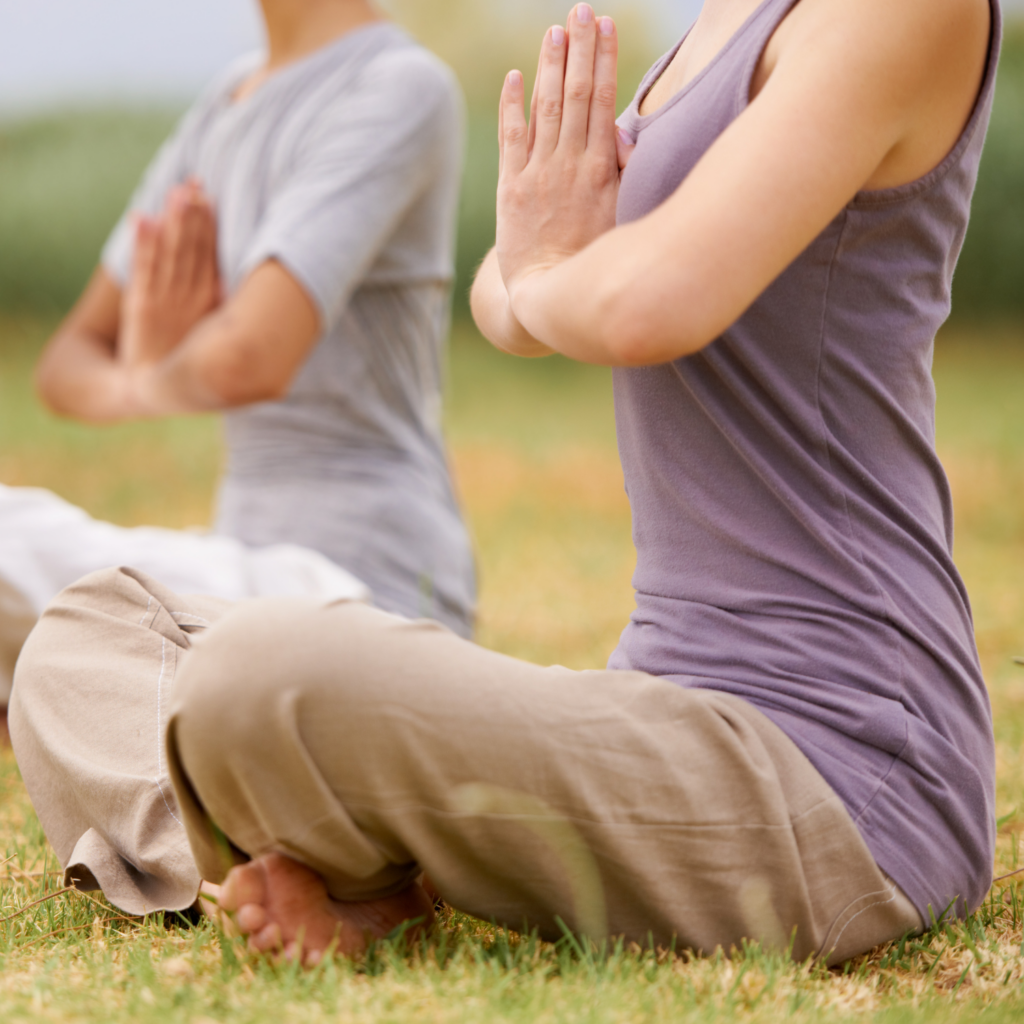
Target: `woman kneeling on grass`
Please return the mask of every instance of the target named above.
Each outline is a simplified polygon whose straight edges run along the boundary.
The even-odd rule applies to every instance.
[[[524,356],[554,353],[614,367],[620,442],[638,552],[637,609],[606,672],[536,667],[483,650],[432,624],[410,623],[360,605],[254,601],[225,615],[185,661],[166,738],[172,776],[197,860],[209,880],[228,878],[222,901],[257,948],[317,959],[331,943],[348,953],[431,908],[417,880],[423,870],[455,908],[556,936],[562,920],[578,931],[711,950],[752,939],[839,961],[984,899],[993,861],[994,742],[965,591],[951,559],[951,498],[933,447],[934,392],[929,372],[934,333],[945,317],[993,92],[1000,22],[996,0],[709,0],[693,31],[648,76],[615,137],[615,26],[583,3],[544,39],[532,124],[524,118],[523,76],[513,71],[504,87],[497,246],[480,271],[472,302],[479,326],[498,347]]]

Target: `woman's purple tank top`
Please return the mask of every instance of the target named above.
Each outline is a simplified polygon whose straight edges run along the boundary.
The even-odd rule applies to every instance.
[[[635,523],[637,608],[609,665],[664,676],[682,685],[725,691],[749,700],[788,734],[844,801],[878,863],[904,889],[927,920],[929,904],[937,916],[959,896],[958,912],[980,905],[991,883],[994,848],[994,749],[990,708],[978,661],[968,596],[953,562],[951,493],[935,451],[935,394],[931,373],[935,333],[949,313],[952,273],[962,245],[992,101],[1001,30],[998,1],[992,0],[994,22],[988,67],[975,111],[954,150],[928,176],[902,187],[860,193],[733,326],[698,354],[665,365],[614,371],[619,446]],[[765,0],[709,67],[654,114],[639,116],[638,103],[675,54],[675,49],[651,70],[619,124],[638,140],[618,198],[620,224],[647,215],[671,195],[714,141],[747,106],[751,79],[768,40],[798,0]]]

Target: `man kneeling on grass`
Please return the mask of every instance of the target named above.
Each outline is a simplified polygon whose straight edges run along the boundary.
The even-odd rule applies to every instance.
[[[251,602],[225,614],[183,661],[165,743],[177,802],[199,864],[256,948],[317,959],[333,944],[345,954],[431,911],[421,871],[455,908],[557,937],[561,928],[709,951],[754,939],[837,961],[981,902],[992,878],[994,770],[992,727],[964,589],[952,561],[949,492],[934,450],[930,345],[948,310],[950,277],[964,232],[994,85],[1000,18],[995,0],[709,0],[693,31],[647,77],[615,136],[616,27],[583,3],[544,39],[532,125],[524,118],[523,76],[512,72],[504,87],[497,247],[482,267],[472,297],[478,325],[499,348],[527,356],[553,352],[614,367],[620,442],[638,549],[637,609],[606,672],[542,668],[488,652],[429,622],[409,622],[357,604]],[[23,676],[43,671],[47,652],[30,646]]]
[[[105,248],[101,266],[39,360],[39,394],[55,412],[92,424],[212,412],[224,415],[226,455],[213,534],[120,527],[97,521],[48,492],[0,485],[0,716],[7,704],[12,669],[29,628],[60,591],[87,575],[110,566],[130,565],[177,591],[234,600],[270,596],[348,597],[369,590],[376,605],[397,614],[433,617],[464,636],[472,636],[476,585],[472,550],[450,480],[440,420],[443,349],[448,325],[461,162],[461,98],[452,73],[365,0],[260,0],[268,50],[236,61],[205,91],[158,154]]]

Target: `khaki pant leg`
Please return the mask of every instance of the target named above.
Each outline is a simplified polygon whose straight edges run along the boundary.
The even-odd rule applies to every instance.
[[[206,878],[220,880],[239,850],[252,857],[276,850],[320,872],[334,898],[352,902],[402,890],[424,868],[450,904],[473,915],[557,937],[560,919],[583,934],[679,944],[707,952],[751,939],[785,947],[796,929],[795,956],[812,955],[838,936],[844,956],[919,927],[919,919],[867,912],[887,884],[838,798],[784,734],[743,700],[713,692],[689,690],[640,673],[541,668],[486,651],[429,622],[408,622],[359,605],[264,601],[238,606],[197,642],[183,665],[168,731],[168,762],[197,861]],[[841,928],[852,913],[863,928]]]
[[[229,604],[214,598],[180,598],[144,574],[128,569],[109,569],[89,575],[57,596],[30,635],[18,663],[10,709],[10,733],[21,773],[45,832],[64,869],[67,885],[74,881],[84,890],[101,889],[113,904],[131,914],[184,909],[195,901],[201,880],[191,854],[167,773],[162,737],[179,659],[191,645],[191,636],[205,629]]]

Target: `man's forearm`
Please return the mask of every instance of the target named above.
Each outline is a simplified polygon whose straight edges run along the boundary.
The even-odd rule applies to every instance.
[[[36,373],[40,396],[58,414],[97,423],[216,411],[281,399],[322,334],[318,310],[299,283],[279,264],[269,260],[251,274],[232,298],[197,321],[185,337],[164,355],[145,358],[152,346],[124,344],[124,321],[119,316],[121,293],[103,271],[98,273],[86,296],[46,348]]]
[[[201,320],[180,345],[160,361],[125,370],[124,413],[126,418],[146,418],[218,411],[282,397],[287,383],[280,380],[279,375],[266,372],[257,346],[245,343],[245,329],[238,326],[230,313],[222,309]]]
[[[71,329],[57,335],[47,348],[36,369],[35,380],[38,393],[43,402],[58,415],[88,422],[103,423],[113,422],[123,418],[127,382],[122,369],[117,362],[111,344],[86,332]]]
[[[186,351],[184,345],[161,362],[124,369],[123,418],[127,419],[150,418],[220,411],[231,405],[205,381],[193,353]]]
[[[57,414],[88,422],[103,423],[214,411],[277,395],[245,387],[244,381],[230,382],[230,370],[218,354],[222,346],[222,328],[212,317],[198,325],[179,347],[159,362],[132,366],[121,363],[109,346],[87,336],[68,335],[58,341],[37,370],[37,387],[43,400]]]

